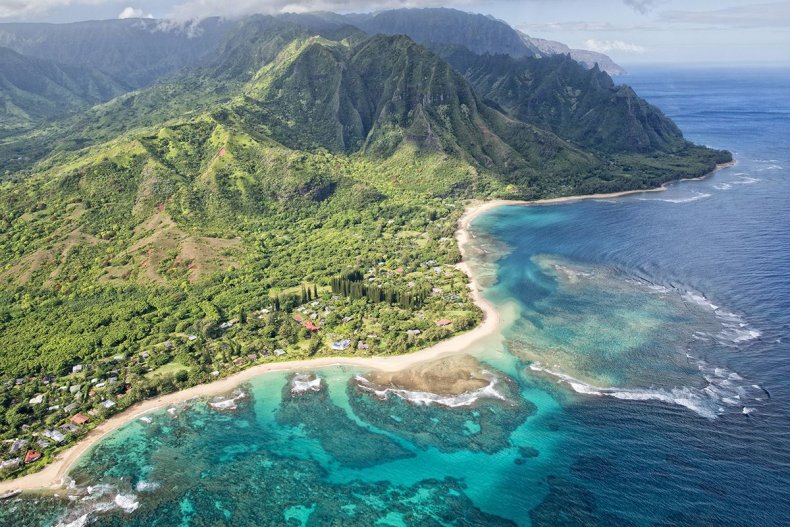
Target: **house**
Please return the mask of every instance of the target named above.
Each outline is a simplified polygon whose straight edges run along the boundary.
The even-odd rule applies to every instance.
[[[227,329],[231,328],[239,322],[238,319],[232,319],[219,325],[220,330],[221,329]]]
[[[339,341],[335,341],[331,343],[331,347],[332,349],[337,351],[341,351],[345,350],[349,348],[351,344],[350,340],[346,339],[344,339]]]
[[[66,439],[65,435],[60,432],[56,430],[45,430],[42,434],[46,437],[57,443],[60,443]]]
[[[195,335],[189,335],[188,337],[188,341],[191,342],[196,341],[198,337]]]
[[[26,454],[24,459],[24,463],[27,464],[34,462],[38,460],[42,457],[42,453],[31,450],[28,450]]]
[[[147,352],[142,352],[140,355],[141,359],[145,360],[149,358],[150,354]]]
[[[215,370],[211,372],[211,375],[215,377],[219,376],[220,372],[217,370]]]
[[[303,318],[302,316],[298,314],[294,314],[292,319],[299,323],[302,323],[304,319]]]
[[[29,400],[29,404],[32,405],[37,405],[42,403],[44,398],[44,394],[39,394]]]
[[[367,350],[369,349],[369,345],[364,342],[360,341],[359,341],[357,345],[357,349],[362,350]]]
[[[311,321],[308,321],[303,324],[306,329],[312,332],[316,332],[320,330],[320,327],[315,324]]]
[[[50,445],[51,444],[47,441],[43,439],[40,439],[36,441],[36,443],[41,449],[45,449],[49,447]]]
[[[63,425],[62,424],[61,429],[62,429],[68,433],[74,433],[79,431],[79,427],[75,426],[76,425],[69,423],[67,423]]]
[[[116,404],[114,401],[110,400],[106,400],[101,403],[101,404],[104,408],[109,409],[116,405]]]
[[[415,337],[421,334],[421,330],[417,329],[411,329],[406,332],[409,337]]]
[[[73,374],[80,373],[83,369],[83,365],[79,364],[74,366],[73,365],[72,372]]]
[[[13,442],[11,447],[9,451],[10,454],[15,454],[22,451],[26,449],[30,441],[23,439],[17,439],[13,441]]]
[[[90,419],[89,417],[84,415],[84,414],[79,413],[74,415],[70,418],[70,421],[76,425],[81,426],[87,423]]]
[[[286,354],[286,351],[282,349],[275,349],[274,352],[275,355],[278,356],[278,357]]]
[[[237,366],[242,366],[248,362],[248,359],[245,357],[238,357],[233,360],[234,365]]]
[[[75,403],[71,403],[63,408],[64,413],[69,413],[74,410],[77,406],[77,404]]]
[[[452,321],[447,319],[440,319],[435,322],[437,326],[441,327],[445,327],[452,324]]]
[[[0,470],[10,471],[18,468],[22,461],[18,458],[14,458],[16,459],[12,459],[0,462]]]
[[[78,385],[73,385],[69,387],[69,392],[72,394],[74,394],[80,391],[81,387],[81,385],[77,384]]]

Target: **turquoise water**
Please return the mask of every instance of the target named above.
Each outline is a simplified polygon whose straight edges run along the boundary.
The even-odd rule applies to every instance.
[[[474,265],[484,275],[485,295],[500,308],[507,322],[502,332],[469,349],[494,381],[477,398],[448,398],[428,404],[426,394],[399,392],[374,393],[353,368],[327,368],[298,377],[281,373],[262,376],[239,389],[233,410],[213,408],[208,401],[192,401],[130,424],[99,444],[74,471],[71,498],[27,496],[0,504],[0,524],[19,526],[84,525],[111,526],[382,525],[656,526],[715,525],[780,526],[790,524],[790,277],[789,182],[790,152],[790,74],[784,72],[666,71],[638,72],[627,81],[676,120],[690,139],[734,151],[740,163],[707,180],[674,185],[667,192],[547,207],[502,207],[476,219]]]

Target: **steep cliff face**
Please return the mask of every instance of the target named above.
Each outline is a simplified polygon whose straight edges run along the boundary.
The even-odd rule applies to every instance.
[[[602,53],[587,50],[573,49],[566,45],[560,42],[532,37],[520,32],[519,33],[523,40],[537,49],[541,57],[549,57],[554,55],[567,54],[573,59],[589,69],[591,69],[597,64],[599,68],[611,76],[625,75],[626,70],[617,64],[608,56]]]
[[[483,99],[492,101],[516,118],[550,130],[560,136],[601,152],[611,153],[660,151],[669,152],[682,148],[686,143],[678,127],[659,110],[642,99],[628,86],[616,86],[609,76],[596,67],[588,70],[564,54],[541,59],[527,58],[517,59],[507,56],[480,56],[460,48],[442,50],[443,57],[472,84]]]
[[[371,17],[359,17],[351,19],[353,24],[370,34],[407,35],[418,43],[426,45],[440,44],[451,45],[461,45],[476,53],[483,54],[507,54],[515,57],[536,56],[536,49],[520,37],[517,32],[504,22],[482,15],[444,8],[429,8],[427,9],[401,9],[381,12]]]
[[[23,56],[10,49],[0,47],[0,133],[26,128],[49,118],[66,114],[99,102],[108,100],[128,90],[129,88],[97,70],[89,67],[64,65],[52,61]]]

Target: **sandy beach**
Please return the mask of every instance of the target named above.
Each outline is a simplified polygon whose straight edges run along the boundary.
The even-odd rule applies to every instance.
[[[29,491],[42,490],[54,491],[62,487],[66,476],[79,458],[104,437],[126,424],[150,412],[193,399],[226,394],[238,386],[260,375],[271,372],[298,371],[312,370],[334,366],[348,366],[392,372],[398,371],[416,364],[463,351],[480,340],[497,332],[501,323],[501,318],[493,305],[483,297],[477,279],[468,264],[468,245],[472,239],[469,228],[474,219],[485,212],[504,205],[533,205],[554,204],[593,199],[608,199],[646,192],[660,192],[666,190],[668,183],[655,189],[575,196],[528,201],[510,200],[498,200],[471,203],[459,220],[456,236],[462,258],[457,267],[467,274],[473,300],[484,313],[484,319],[480,325],[469,331],[421,350],[404,355],[362,358],[346,357],[325,357],[313,359],[288,361],[257,365],[223,379],[152,399],[142,401],[98,425],[76,444],[59,454],[55,460],[38,472],[15,479],[0,482],[0,494],[15,490]],[[735,161],[717,166],[716,170],[734,165]],[[712,173],[694,180],[709,177]]]

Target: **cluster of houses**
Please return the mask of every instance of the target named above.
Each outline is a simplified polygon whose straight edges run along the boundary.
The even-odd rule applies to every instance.
[[[0,472],[12,472],[28,464],[36,462],[44,456],[43,452],[52,446],[56,446],[66,441],[69,435],[76,435],[80,433],[85,425],[90,421],[90,417],[81,413],[76,413],[69,418],[68,422],[56,428],[44,430],[34,436],[38,438],[31,445],[31,440],[20,438],[7,441],[10,445],[4,458],[0,463]]]

